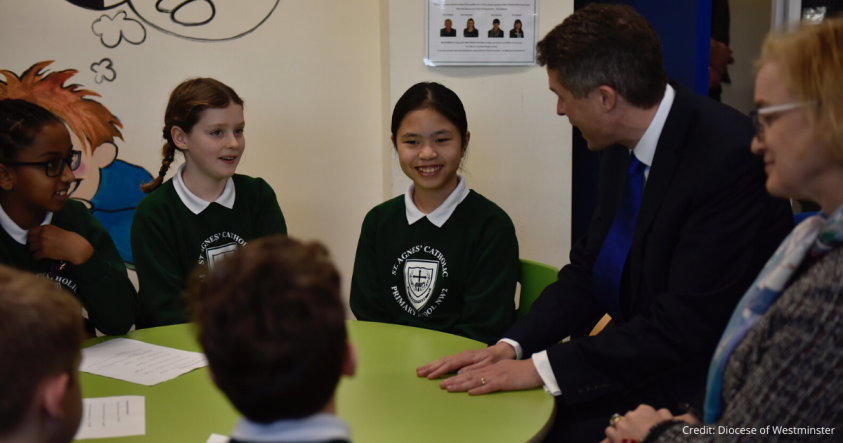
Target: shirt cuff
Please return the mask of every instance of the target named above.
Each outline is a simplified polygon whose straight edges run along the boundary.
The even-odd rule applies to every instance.
[[[522,349],[519,343],[513,340],[505,338],[504,338],[500,340],[496,343],[500,343],[502,342],[508,344],[513,347],[516,353],[516,360],[521,360],[522,356]]]
[[[561,391],[558,385],[554,374],[547,355],[547,351],[542,351],[537,353],[532,354],[532,360],[535,367],[543,382],[545,392],[554,396],[561,396]]]

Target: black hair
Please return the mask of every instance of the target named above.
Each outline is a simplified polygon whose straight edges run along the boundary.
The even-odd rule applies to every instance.
[[[465,109],[459,97],[450,89],[438,83],[432,82],[421,82],[410,87],[398,100],[393,111],[391,125],[391,131],[393,138],[393,146],[397,144],[397,133],[402,122],[409,113],[417,110],[430,108],[442,115],[458,128],[462,142],[462,148],[466,149],[467,119]]]
[[[516,24],[521,24],[522,26],[522,30],[523,28],[523,24],[520,19],[516,19],[513,25],[513,27],[514,29]]]
[[[500,24],[499,18],[498,20],[497,18],[493,20],[493,24]]]
[[[49,111],[33,103],[18,99],[5,99],[0,101],[0,161],[12,161],[16,159],[18,152],[25,149],[31,145],[34,139],[40,132],[42,128],[50,124],[62,124],[61,120]]]

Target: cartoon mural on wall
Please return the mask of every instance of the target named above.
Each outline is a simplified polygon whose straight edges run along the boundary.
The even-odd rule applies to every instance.
[[[99,11],[111,10],[125,4],[147,25],[164,33],[182,38],[199,41],[220,41],[240,38],[252,32],[265,22],[277,7],[280,0],[89,0],[65,0],[75,5],[87,9]],[[123,40],[137,45],[144,41],[147,32],[139,22],[129,17],[123,9],[113,15],[103,15],[94,22],[92,29],[106,47],[114,48]]]
[[[112,237],[124,261],[131,264],[130,229],[135,206],[144,196],[139,187],[141,183],[151,181],[152,175],[142,168],[117,159],[118,151],[115,138],[123,139],[121,131],[122,123],[101,103],[90,98],[102,96],[77,84],[64,84],[79,71],[72,69],[46,73],[52,61],[43,61],[33,65],[19,76],[8,70],[0,70],[6,81],[0,80],[0,99],[10,98],[30,101],[50,111],[63,120],[68,128],[74,148],[83,152],[82,164],[74,173],[76,179],[71,197],[84,203],[104,226]]]
[[[130,240],[130,230],[135,207],[144,196],[139,187],[141,183],[152,181],[152,175],[143,168],[118,159],[118,147],[114,139],[123,140],[121,121],[102,103],[93,99],[101,95],[78,84],[66,84],[80,71],[73,69],[47,72],[53,61],[43,61],[34,64],[19,75],[11,70],[0,70],[0,98],[18,98],[34,102],[60,117],[68,127],[74,146],[83,153],[82,164],[74,173],[76,178],[71,197],[84,203],[109,232],[124,260],[129,264],[133,263]],[[94,12],[86,20],[90,19],[91,42],[101,49],[103,45],[112,57],[104,54],[86,62],[71,61],[71,66],[89,66],[89,79],[100,85],[117,80],[116,59],[125,65],[128,60],[119,55],[147,41],[147,27],[169,35],[193,41],[210,42],[238,39],[252,32],[263,24],[276,9],[280,0],[65,0],[69,4]]]

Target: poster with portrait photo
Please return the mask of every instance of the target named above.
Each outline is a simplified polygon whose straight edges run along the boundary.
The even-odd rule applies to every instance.
[[[459,0],[426,0],[426,13],[425,52],[424,63],[429,66],[507,66],[532,65],[536,63],[536,46],[538,34],[538,0],[485,0],[481,1]]]

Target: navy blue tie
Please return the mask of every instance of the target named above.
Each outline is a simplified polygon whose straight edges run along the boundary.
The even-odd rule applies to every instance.
[[[635,225],[643,193],[645,164],[641,163],[631,152],[627,174],[627,178],[621,201],[609,232],[603,244],[593,267],[593,287],[597,301],[604,306],[616,324],[624,324],[620,303],[620,282],[624,267],[633,239]]]

